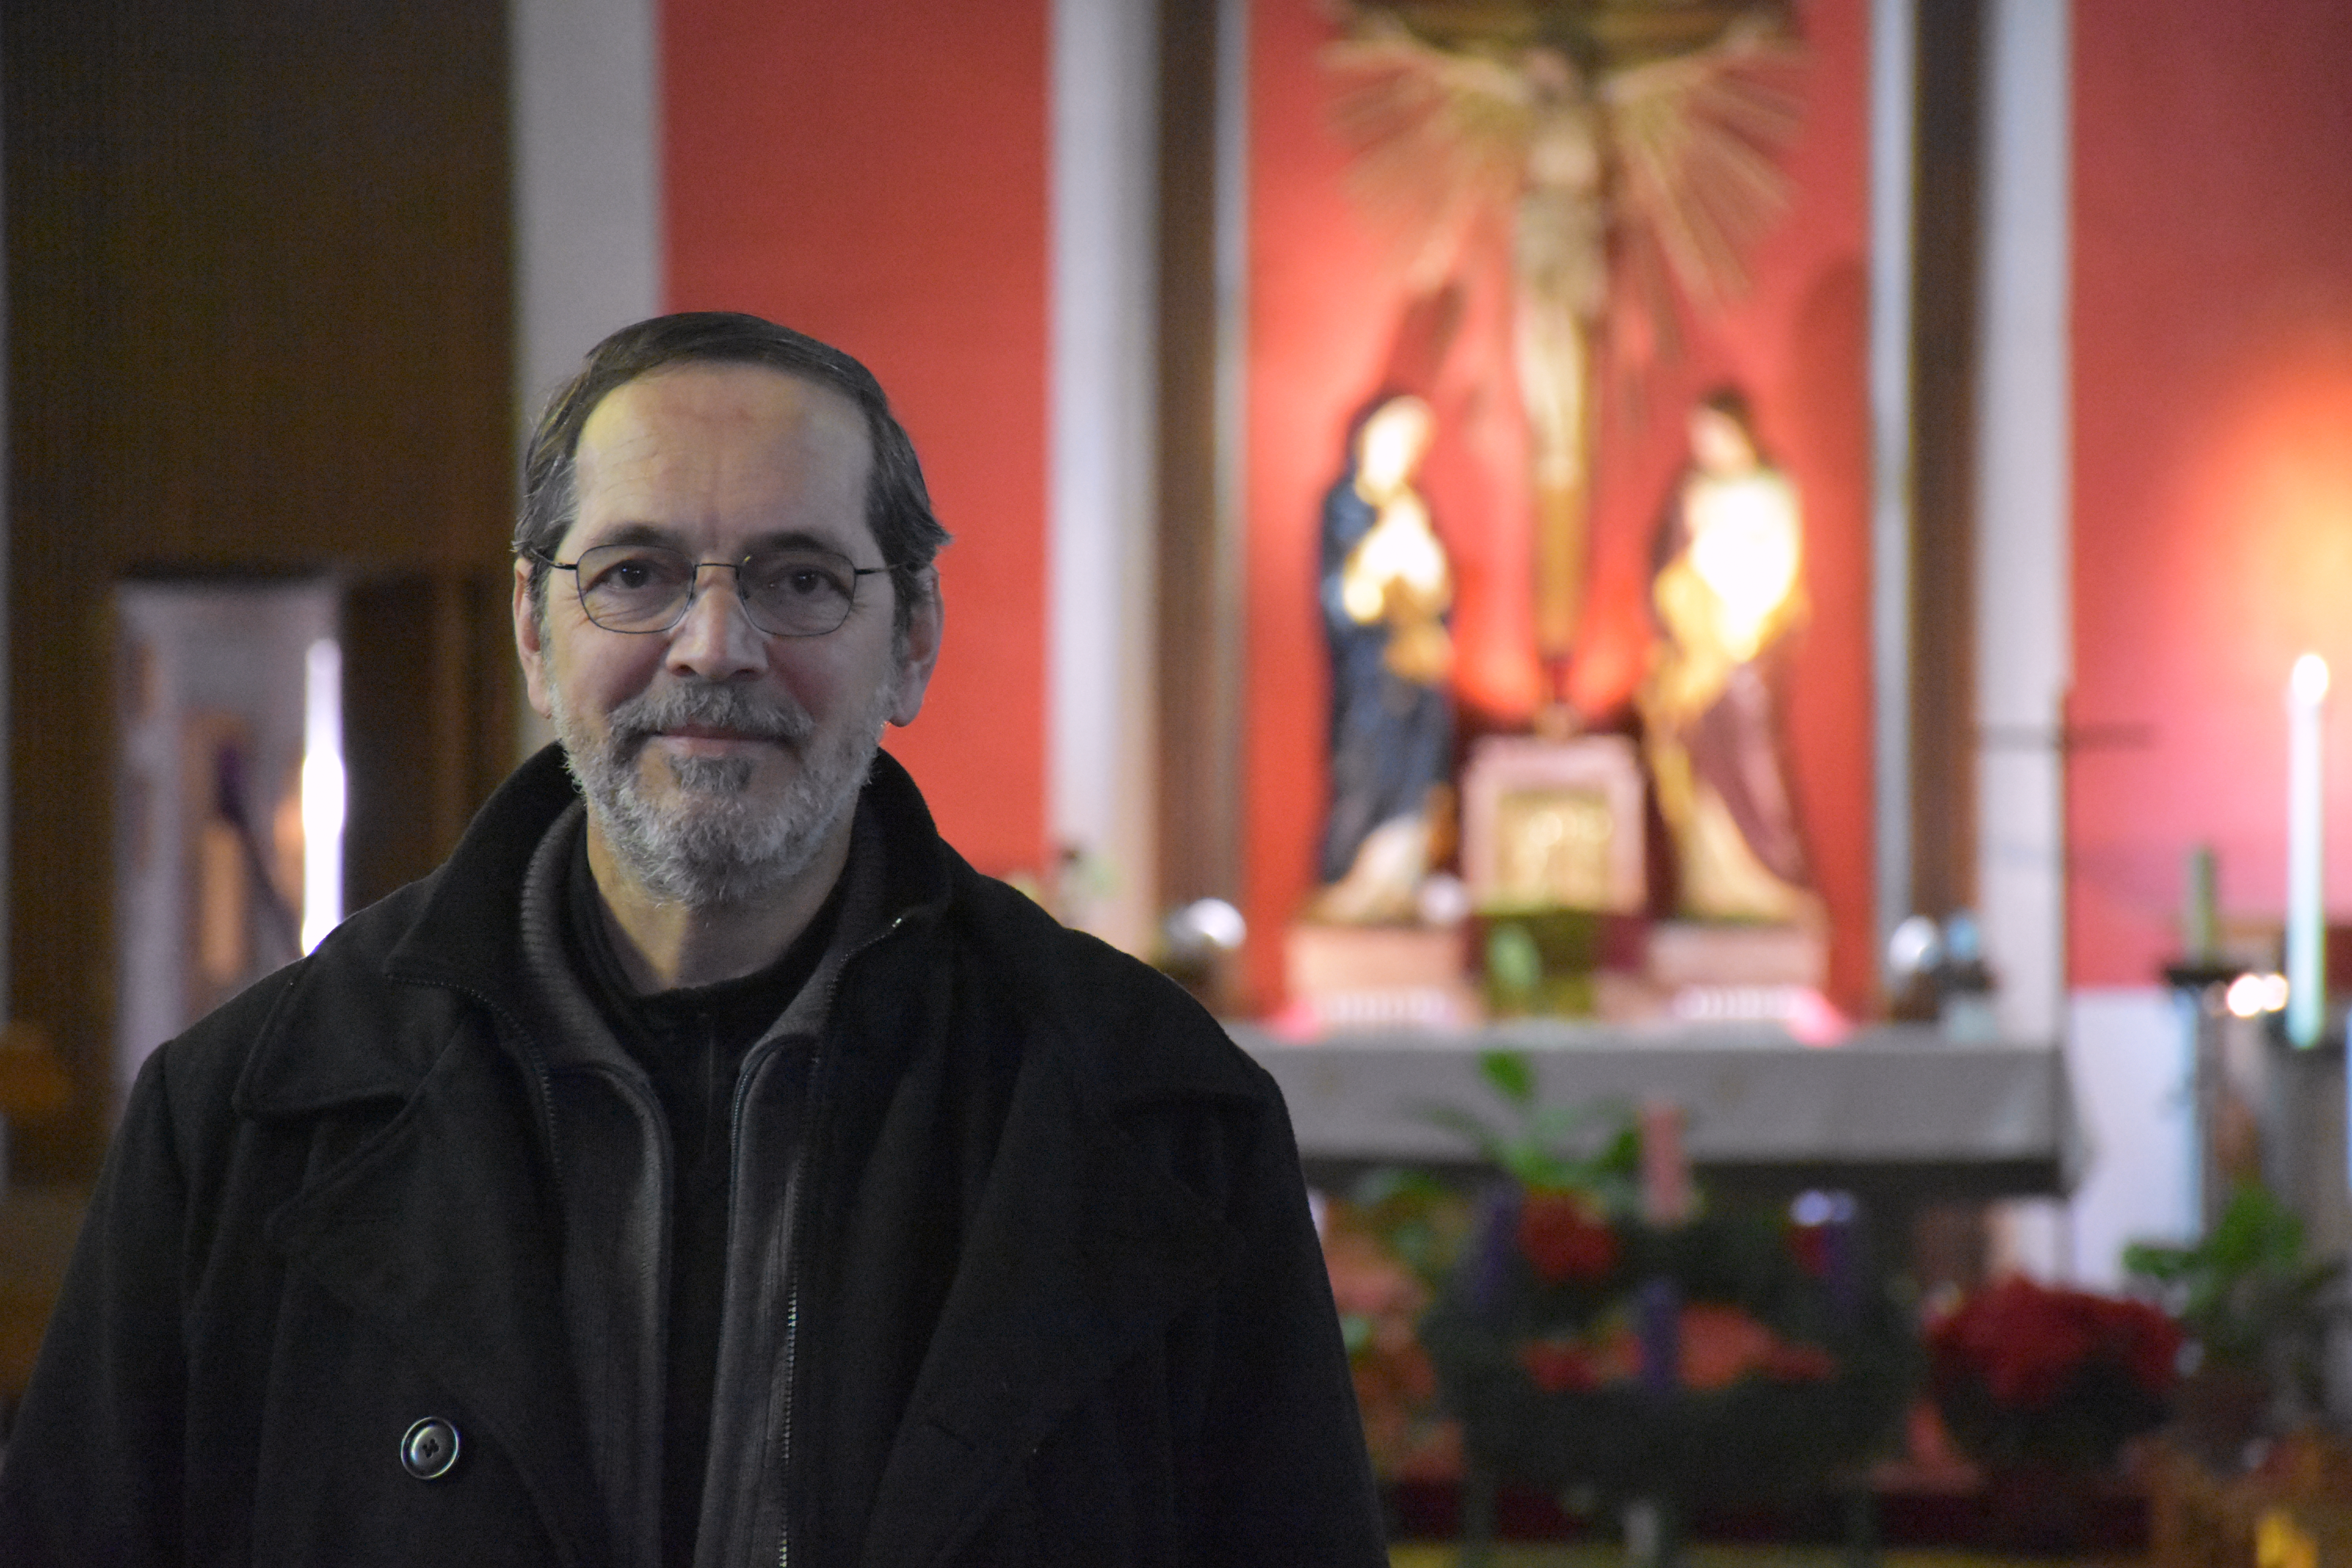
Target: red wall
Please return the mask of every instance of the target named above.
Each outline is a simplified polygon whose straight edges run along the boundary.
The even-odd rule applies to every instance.
[[[1729,381],[1751,394],[1767,443],[1793,476],[1806,506],[1811,621],[1794,654],[1789,720],[1799,805],[1833,923],[1832,992],[1848,1007],[1865,1005],[1872,983],[1866,346],[1866,6],[1859,0],[1811,0],[1799,8],[1810,51],[1805,127],[1786,158],[1797,191],[1791,211],[1751,255],[1756,287],[1726,318],[1698,327],[1682,362],[1652,380],[1648,419],[1612,418],[1603,438],[1594,521],[1591,598],[1575,684],[1580,706],[1598,715],[1622,705],[1638,678],[1648,633],[1645,605],[1650,531],[1682,459],[1682,412],[1698,393]],[[1324,805],[1325,659],[1314,597],[1319,498],[1339,469],[1346,417],[1380,381],[1403,293],[1385,236],[1364,220],[1345,190],[1347,154],[1328,131],[1328,86],[1317,57],[1333,29],[1318,0],[1257,0],[1252,34],[1249,382],[1246,490],[1249,589],[1247,912],[1254,933],[1250,978],[1261,1002],[1279,992],[1281,932],[1309,889]],[[1465,322],[1434,395],[1441,429],[1423,483],[1456,563],[1461,703],[1477,723],[1523,724],[1539,693],[1532,649],[1528,504],[1501,274],[1493,269],[1472,280]]]
[[[2337,79],[2352,51],[2352,9],[2318,0],[2236,9],[2189,0],[2078,0],[2075,16],[2074,722],[2136,742],[2080,749],[2070,764],[2071,966],[2077,984],[2142,984],[2173,947],[2184,852],[2200,839],[2219,846],[2225,910],[2274,920],[2283,901],[2283,681],[2295,654],[2316,648],[2352,688],[2352,103]],[[1047,16],[1041,2],[961,11],[891,0],[850,10],[740,0],[665,0],[663,139],[671,304],[751,308],[837,341],[876,367],[914,431],[956,544],[944,559],[950,648],[923,721],[890,743],[923,780],[948,834],[987,867],[1034,866],[1043,840]],[[1833,989],[1852,1005],[1868,993],[1869,818],[1864,275],[1864,8],[1860,0],[1811,0],[1801,11],[1812,54],[1796,208],[1759,248],[1755,292],[1655,385],[1647,425],[1613,420],[1604,440],[1593,545],[1593,596],[1577,692],[1596,711],[1622,700],[1638,670],[1647,532],[1680,454],[1677,412],[1694,392],[1726,379],[1746,385],[1807,503],[1813,619],[1796,658],[1790,719],[1801,808],[1836,925]],[[1249,449],[1248,905],[1261,999],[1278,988],[1279,932],[1307,890],[1321,815],[1324,677],[1312,598],[1317,501],[1338,465],[1341,421],[1378,378],[1402,294],[1383,244],[1349,205],[1317,56],[1330,26],[1317,0],[1260,0],[1254,12]],[[1444,431],[1426,483],[1458,563],[1465,709],[1490,722],[1522,718],[1537,695],[1528,644],[1526,500],[1498,276],[1474,279],[1466,321],[1436,395]],[[2333,887],[2352,891],[2352,722],[2332,730]]]
[[[2070,767],[2070,962],[2076,984],[2145,984],[2177,949],[2185,853],[2200,839],[2218,847],[2224,913],[2276,921],[2284,906],[2284,687],[2293,658],[2310,649],[2329,658],[2337,689],[2328,742],[2331,910],[2338,921],[2352,905],[2352,100],[2343,81],[2352,54],[2352,10],[2336,0],[2285,0],[2247,8],[2192,0],[2077,0],[2074,25],[2074,724],[2145,726],[2141,743],[2077,751]]]
[[[961,7],[883,0],[845,6],[771,0],[663,0],[662,127],[668,307],[741,309],[775,318],[854,353],[877,374],[916,441],[940,518],[958,537],[940,563],[948,617],[945,651],[921,719],[886,743],[915,773],[946,836],[984,870],[1035,868],[1044,842],[1045,555],[1047,282],[1047,12],[1042,0]]]

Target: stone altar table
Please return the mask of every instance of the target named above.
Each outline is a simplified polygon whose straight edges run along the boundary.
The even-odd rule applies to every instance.
[[[2086,1159],[2061,1050],[2053,1045],[1953,1043],[1924,1025],[1862,1029],[1835,1046],[1804,1046],[1776,1026],[1742,1025],[1609,1026],[1554,1020],[1517,1020],[1467,1031],[1401,1030],[1338,1035],[1294,1045],[1247,1025],[1228,1025],[1234,1038],[1273,1074],[1286,1097],[1309,1182],[1336,1190],[1362,1170],[1391,1163],[1467,1169],[1476,1159],[1458,1136],[1427,1121],[1423,1107],[1451,1104],[1507,1128],[1512,1115],[1476,1070],[1478,1050],[1507,1047],[1528,1054],[1543,1104],[1669,1098],[1686,1109],[1688,1153],[1703,1178],[1719,1189],[1776,1197],[1814,1188],[1850,1191],[1889,1219],[1923,1203],[2064,1194],[2072,1190]]]

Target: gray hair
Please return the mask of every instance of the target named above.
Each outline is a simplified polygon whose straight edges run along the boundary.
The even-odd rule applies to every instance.
[[[865,517],[893,579],[896,630],[904,637],[915,606],[931,593],[930,563],[950,537],[934,515],[916,452],[875,376],[853,356],[793,330],[746,313],[702,311],[671,314],[637,322],[611,334],[590,352],[578,373],[548,402],[527,445],[523,463],[523,496],[513,538],[514,552],[529,563],[534,612],[544,616],[549,560],[576,519],[575,458],[582,431],[596,406],[617,387],[660,370],[689,363],[760,365],[818,384],[847,396],[865,415],[872,453]]]

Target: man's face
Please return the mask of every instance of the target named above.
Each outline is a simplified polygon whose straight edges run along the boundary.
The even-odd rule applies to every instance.
[[[654,896],[704,907],[755,897],[795,878],[846,824],[884,721],[909,723],[919,711],[939,642],[936,600],[917,606],[906,637],[894,637],[894,589],[887,574],[860,577],[847,621],[827,636],[792,637],[764,634],[746,620],[731,571],[704,569],[685,619],[667,633],[614,633],[587,620],[570,572],[550,573],[542,622],[530,597],[527,563],[518,563],[513,617],[530,702],[553,722],[606,848]],[[700,562],[733,562],[769,545],[822,545],[863,568],[886,565],[864,516],[871,447],[862,415],[852,402],[825,387],[765,367],[692,363],[628,382],[606,396],[585,423],[575,457],[576,521],[555,552],[566,563],[603,543],[666,544]]]

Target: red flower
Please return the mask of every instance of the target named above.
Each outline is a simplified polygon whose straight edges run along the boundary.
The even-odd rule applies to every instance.
[[[1783,1382],[1828,1381],[1837,1374],[1837,1363],[1828,1352],[1819,1346],[1782,1341],[1770,1348],[1759,1366],[1766,1377]]]
[[[2127,1300],[2107,1300],[2104,1326],[2104,1342],[2137,1384],[2151,1394],[2161,1396],[2169,1392],[2175,1381],[2183,1336],[2180,1327],[2172,1318],[2146,1302]]]
[[[1830,1243],[1829,1226],[1815,1224],[1791,1225],[1786,1233],[1786,1245],[1790,1255],[1808,1275],[1815,1279],[1824,1278],[1830,1269]]]
[[[1685,1304],[1679,1318],[1679,1371],[1682,1385],[1705,1392],[1727,1388],[1766,1362],[1778,1342],[1771,1330],[1738,1306],[1710,1301]]]
[[[1591,1389],[1601,1382],[1598,1369],[1583,1348],[1571,1341],[1537,1341],[1520,1345],[1517,1357],[1536,1386],[1547,1394]]]
[[[1527,1192],[1520,1206],[1517,1232],[1517,1246],[1538,1278],[1549,1283],[1602,1278],[1615,1267],[1621,1247],[1616,1233],[1588,1197],[1575,1192],[1542,1189]]]
[[[2046,1288],[2021,1277],[2013,1277],[1978,1293],[1930,1328],[1928,1338],[1937,1383],[1947,1388],[1969,1378],[1980,1382],[1997,1405],[2022,1410],[2045,1410],[2056,1403],[2080,1372],[2096,1363],[2121,1370],[2149,1394],[2162,1395],[2170,1386],[2181,1333],[2170,1319],[2147,1303]]]
[[[1699,1302],[1683,1306],[1678,1323],[1678,1384],[1700,1393],[1717,1392],[1755,1375],[1784,1383],[1826,1381],[1837,1376],[1837,1363],[1821,1347],[1786,1341],[1740,1308],[1727,1303]],[[1643,1373],[1643,1346],[1631,1321],[1620,1315],[1606,1321],[1586,1340],[1564,1334],[1522,1342],[1516,1350],[1519,1363],[1538,1389],[1547,1394],[1577,1392],[1638,1380]]]
[[[1681,1383],[1700,1392],[1725,1388],[1754,1374],[1782,1382],[1823,1381],[1836,1376],[1836,1362],[1821,1347],[1785,1340],[1738,1306],[1704,1302],[1685,1305],[1680,1318]]]

